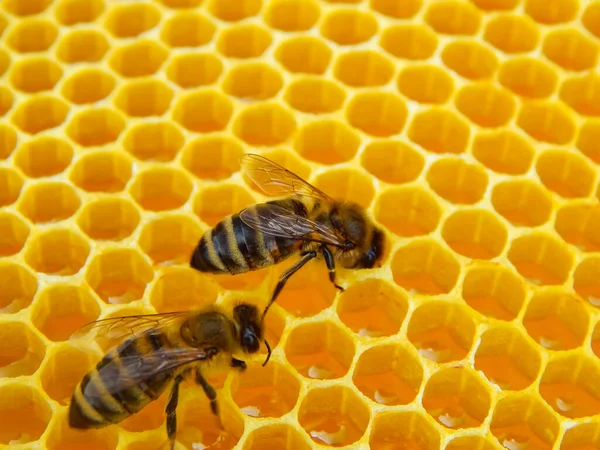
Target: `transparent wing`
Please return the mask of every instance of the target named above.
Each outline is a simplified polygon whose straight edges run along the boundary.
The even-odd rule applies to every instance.
[[[268,195],[276,196],[297,195],[306,196],[323,200],[332,201],[330,197],[297,175],[272,161],[264,157],[254,154],[245,154],[240,158],[241,169],[242,173],[246,174],[252,181]]]

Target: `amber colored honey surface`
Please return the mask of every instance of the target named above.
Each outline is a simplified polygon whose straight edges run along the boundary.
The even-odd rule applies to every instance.
[[[329,283],[324,263],[312,263],[292,278],[267,318],[267,337],[275,350],[268,366],[260,367],[265,351],[250,360],[247,372],[214,373],[209,380],[217,388],[224,429],[220,429],[204,394],[191,380],[182,387],[178,413],[178,449],[305,449],[316,448],[445,450],[600,450],[600,218],[598,168],[600,161],[600,1],[584,0],[2,0],[0,14],[0,448],[60,450],[152,450],[166,447],[164,397],[119,425],[87,433],[69,429],[66,416],[73,387],[103,354],[97,345],[75,346],[68,337],[85,322],[122,315],[192,309],[217,302],[227,307],[240,300],[264,305],[287,262],[279,267],[236,277],[203,275],[188,267],[189,255],[203,232],[228,214],[266,198],[239,174],[239,157],[246,152],[258,153],[281,163],[335,197],[357,201],[385,229],[389,244],[382,268],[357,272],[338,270],[342,294]]]

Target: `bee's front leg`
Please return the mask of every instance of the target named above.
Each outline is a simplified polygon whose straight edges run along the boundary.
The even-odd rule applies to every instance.
[[[237,359],[232,357],[231,362],[231,364],[230,364],[232,368],[239,368],[241,372],[242,371],[246,370],[247,366],[245,362],[245,361]]]
[[[196,369],[196,383],[200,385],[203,389],[210,402],[211,410],[215,415],[219,416],[219,411],[217,401],[217,397],[216,393],[214,389],[207,381],[201,373],[200,369]]]
[[[170,449],[173,450],[175,444],[177,424],[176,411],[178,403],[179,385],[183,380],[183,376],[180,375],[175,378],[169,398],[165,411],[167,417],[166,422],[167,435],[170,442]]]
[[[329,271],[329,278],[336,288],[342,292],[346,290],[342,287],[336,283],[336,277],[335,260],[333,255],[327,246],[323,245],[321,248],[322,253],[324,257],[327,267]]]

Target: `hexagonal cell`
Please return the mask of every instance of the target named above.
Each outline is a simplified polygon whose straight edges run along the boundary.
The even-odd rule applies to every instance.
[[[17,144],[17,134],[12,126],[4,124],[0,124],[0,159],[7,159],[11,154],[15,148]]]
[[[93,68],[83,69],[76,72],[65,81],[61,90],[62,95],[71,102],[77,104],[87,104],[97,102],[105,98],[111,93],[114,88],[116,83],[114,78],[109,74],[101,70]]]
[[[444,301],[432,301],[423,304],[414,311],[409,323],[407,334],[408,338],[418,351],[420,355],[435,362],[442,363],[453,361],[459,361],[466,357],[472,346],[475,337],[476,327],[467,308],[461,305]]]
[[[90,246],[88,242],[78,234],[66,228],[51,228],[40,232],[32,237],[25,251],[25,261],[37,272],[54,275],[65,276],[76,274],[85,264],[90,251]]]
[[[61,67],[53,61],[44,57],[31,57],[33,58],[23,59],[16,61],[12,64],[10,75],[10,81],[14,88],[27,93],[33,93],[50,90],[58,83],[63,74]]]
[[[84,110],[75,114],[67,126],[66,132],[71,139],[77,143],[85,147],[96,146],[102,146],[116,141],[125,127],[125,121],[121,115],[111,109],[105,108],[93,108]]]
[[[6,212],[0,212],[0,257],[14,255],[20,252],[23,248],[26,242],[30,232],[28,225],[18,216],[12,213]]]
[[[465,275],[462,288],[462,296],[466,303],[472,308],[487,316],[502,320],[511,321],[518,316],[525,302],[526,292],[523,280],[509,269],[495,263],[472,266]]]
[[[284,143],[294,132],[296,128],[296,122],[292,113],[276,103],[262,103],[246,107],[239,113],[233,125],[233,131],[235,135],[251,146],[274,146]]]
[[[394,280],[397,284],[410,291],[428,295],[435,295],[450,292],[457,283],[460,270],[460,265],[449,251],[432,239],[423,238],[416,240],[398,249],[393,256],[391,263],[391,268]]]
[[[581,17],[581,21],[585,28],[596,37],[600,37],[600,5],[593,3],[591,3],[586,5],[585,9]]]
[[[155,27],[160,21],[161,17],[160,10],[152,4],[144,3],[136,4],[113,4],[107,15],[104,25],[107,30],[115,37],[120,38],[127,38],[136,37],[145,32]]]
[[[285,448],[291,450],[309,450],[311,447],[304,436],[289,424],[277,423],[278,424],[263,425],[250,432],[244,443],[243,450],[268,450],[274,448]]]
[[[444,48],[441,55],[443,63],[449,68],[461,76],[471,80],[477,80],[491,78],[498,68],[498,59],[492,50],[476,41],[458,40],[448,43]]]
[[[537,183],[531,180],[521,179],[523,180],[512,180],[499,183],[493,188],[491,198],[492,204],[495,210],[514,225],[532,227],[540,226],[549,220],[553,208],[551,195]]]
[[[84,431],[73,429],[68,425],[68,408],[57,408],[55,412],[55,418],[49,431],[46,435],[44,441],[45,447],[49,450],[61,450],[65,449],[72,450],[116,450],[119,437],[119,428],[115,427],[110,427],[98,430],[92,429]]]
[[[390,59],[376,52],[369,50],[352,50],[338,56],[334,69],[334,76],[347,85],[353,87],[373,87],[385,85],[392,79],[394,72],[394,66]]]
[[[216,131],[220,131],[226,128],[233,112],[233,106],[230,100],[224,95],[215,91],[209,90],[202,90],[191,93],[185,95],[178,100],[173,109],[173,119],[190,131],[200,133],[206,133]]]
[[[391,26],[383,30],[380,37],[379,44],[382,49],[394,56],[398,58],[413,60],[424,60],[429,58],[434,54],[438,42],[437,35],[429,29],[420,25],[397,25]]]
[[[400,141],[386,140],[372,142],[365,147],[361,155],[361,165],[369,172],[381,180],[390,183],[405,183],[415,180],[419,175],[424,167],[425,159],[421,154],[408,145]]]
[[[166,20],[162,28],[161,35],[161,39],[168,45],[175,48],[180,47],[196,47],[206,45],[211,41],[216,30],[215,25],[203,15],[191,12],[190,10],[185,12],[177,13]]]
[[[8,384],[3,384],[0,390],[3,400],[0,410],[0,444],[16,445],[37,441],[44,433],[52,416],[52,409],[44,397],[34,387],[18,382],[13,382]]]
[[[516,446],[527,448],[533,450],[550,450],[553,446],[559,433],[559,424],[557,420],[547,407],[540,401],[538,396],[527,393],[515,393],[507,395],[499,400],[494,409],[490,427],[491,432],[502,446],[509,448]]]
[[[403,100],[398,96],[392,93],[378,92],[373,92],[357,93],[350,101],[346,110],[346,116],[349,123],[354,127],[370,135],[377,137],[388,137],[400,133],[404,126],[408,114],[408,110]]]
[[[530,301],[523,319],[523,324],[530,336],[544,348],[552,350],[568,350],[581,346],[586,336],[590,318],[583,302],[575,296],[565,293],[555,287],[537,292]]]
[[[378,26],[377,21],[372,14],[353,9],[335,9],[328,13],[324,18],[320,28],[320,33],[327,39],[339,45],[354,45],[365,42],[371,39],[377,31]]]
[[[118,241],[124,239],[132,234],[139,224],[140,218],[140,214],[133,204],[128,200],[115,197],[106,197],[89,201],[84,205],[77,219],[77,222],[82,231],[92,239],[97,240],[111,240]]]
[[[0,377],[15,377],[28,376],[35,373],[38,369],[45,355],[45,345],[41,339],[26,325],[20,321],[2,321],[0,329]],[[11,279],[5,286],[10,286]]]
[[[182,54],[174,55],[166,69],[167,77],[173,82],[185,89],[208,85],[215,83],[222,73],[223,65],[219,58],[209,53],[194,53],[192,54]]]
[[[283,80],[279,72],[267,64],[260,62],[245,62],[237,65],[228,70],[227,74],[223,82],[222,88],[225,93],[232,96],[247,100],[264,100],[275,96],[283,86]]]
[[[346,95],[344,90],[335,83],[328,80],[315,77],[309,77],[307,76],[296,79],[289,84],[284,97],[286,102],[293,108],[299,111],[310,114],[317,114],[330,113],[339,110],[342,106],[345,100]]]
[[[141,248],[152,260],[155,264],[169,262],[188,263],[191,255],[194,249],[201,237],[202,231],[198,225],[192,218],[185,216],[166,216],[149,222],[145,225],[141,232],[139,244]]]
[[[68,184],[57,181],[43,182],[29,185],[23,192],[19,200],[18,209],[23,215],[35,223],[41,223],[61,221],[70,217],[75,213],[80,206],[81,202],[75,189]]]
[[[319,19],[320,9],[317,3],[313,0],[275,0],[269,4],[264,16],[264,20],[269,27],[283,31],[290,32],[306,31],[313,27]]]
[[[474,368],[484,373],[488,380],[499,387],[504,391],[513,390],[523,390],[530,386],[538,377],[541,364],[541,357],[537,348],[513,325],[504,324],[491,326],[482,335],[474,357]]]
[[[176,125],[168,121],[163,122],[152,122],[135,124],[130,127],[124,139],[123,147],[137,159],[143,161],[157,161],[164,162],[173,160],[184,144],[185,138],[182,132]]]
[[[23,184],[23,179],[14,169],[0,167],[0,206],[6,206],[15,202],[19,197]]]
[[[580,125],[576,146],[585,155],[597,164],[600,164],[600,147],[597,142],[600,142],[600,122],[593,120],[589,120]],[[1,149],[0,153],[2,153]]]
[[[470,131],[468,124],[451,111],[439,108],[432,108],[415,114],[408,130],[408,136],[410,140],[427,150],[436,153],[461,153],[465,151],[468,144]]]
[[[442,34],[461,35],[475,35],[481,26],[482,14],[476,7],[469,3],[465,3],[454,0],[443,0],[430,5],[425,14],[425,21],[430,26],[438,33]]]
[[[5,87],[0,87],[0,117],[3,116],[12,108],[14,99],[14,95],[12,91]]]
[[[154,167],[139,172],[130,188],[130,192],[135,201],[144,209],[148,211],[162,211],[174,209],[178,209],[186,203],[192,191],[193,184],[186,173],[177,169],[168,167]]]
[[[505,125],[511,120],[515,113],[516,107],[516,101],[507,90],[501,89],[488,82],[482,82],[465,86],[458,91],[455,100],[455,104],[458,110],[469,119],[473,123],[482,127],[496,128]]]
[[[147,79],[149,80],[139,80],[133,81],[122,86],[114,100],[116,106],[131,117],[137,117],[160,116],[166,113],[169,109],[173,96],[173,92],[168,85],[159,80]]]
[[[592,450],[600,448],[600,439],[599,426],[597,422],[583,423],[574,424],[574,425],[565,431],[561,443],[561,450],[568,450],[587,449]]]
[[[552,8],[549,8],[547,3],[542,0],[527,0],[525,3],[525,12],[535,20],[536,22],[547,25],[553,25],[572,21],[578,13],[579,3],[575,0],[561,0],[554,2]]]
[[[304,158],[324,164],[335,164],[348,161],[354,157],[360,145],[361,139],[352,129],[342,122],[334,120],[322,120],[306,124],[299,130],[295,140],[294,146],[297,152]]]
[[[556,64],[567,70],[578,71],[590,70],[598,64],[598,49],[594,41],[586,36],[581,32],[574,29],[568,28],[566,29],[554,30],[549,32],[544,39],[542,51],[545,56]]]
[[[556,215],[555,229],[565,241],[576,246],[580,249],[586,252],[595,252],[600,250],[600,210],[596,203],[591,204],[568,204],[561,207],[558,211]]]
[[[7,261],[0,261],[0,281],[4,287],[0,294],[0,313],[15,313],[30,305],[38,288],[38,282],[35,276],[26,268],[18,264]]]
[[[595,170],[584,157],[571,151],[563,150],[547,150],[539,156],[536,166],[536,171],[542,182],[548,189],[566,198],[588,197],[591,193],[596,183],[596,177]]]
[[[109,61],[110,67],[116,72],[125,77],[141,77],[151,75],[158,71],[167,58],[168,52],[164,47],[151,40],[145,39],[139,39],[134,42],[114,50]]]
[[[435,192],[441,197],[453,203],[460,204],[475,204],[481,200],[487,188],[488,180],[488,176],[483,168],[477,164],[470,164],[459,158],[443,158],[434,162],[430,167],[426,175],[428,183]]]
[[[373,450],[404,449],[427,450],[436,450],[440,448],[441,441],[439,432],[429,419],[415,411],[402,411],[394,412],[381,410],[374,419],[369,441],[369,447]]]
[[[302,73],[320,75],[326,71],[332,56],[332,50],[321,40],[315,37],[309,36],[298,36],[284,41],[275,49],[275,57],[282,66],[289,71],[295,73]]]
[[[255,203],[254,199],[247,190],[236,184],[222,183],[223,184],[208,185],[200,190],[194,199],[193,206],[194,211],[202,221],[210,226],[214,226],[225,217],[231,214],[237,213],[249,205]]]
[[[190,142],[183,151],[181,162],[185,168],[200,179],[206,179],[219,180],[228,178],[240,169],[239,159],[244,153],[243,148],[236,141],[224,136],[208,136],[198,138]]]
[[[502,51],[509,54],[523,53],[533,51],[537,46],[540,38],[537,26],[529,17],[521,14],[511,14],[501,13],[491,19],[487,24],[484,33],[484,39],[493,46]]]
[[[162,273],[157,279],[150,293],[150,304],[160,313],[199,309],[214,304],[221,290],[218,284],[207,276],[189,267],[174,267]]]
[[[450,97],[454,88],[454,84],[452,78],[441,68],[431,65],[415,65],[405,67],[400,73],[397,82],[398,89],[403,95],[412,100],[422,103],[444,104]]]
[[[88,192],[116,192],[124,189],[132,173],[132,165],[130,159],[125,156],[120,152],[104,152],[98,152],[86,153],[77,160],[73,166],[70,177],[72,182],[79,187]]]
[[[596,307],[600,307],[600,287],[598,274],[600,273],[600,259],[594,256],[590,256],[580,262],[574,273],[573,280],[574,291],[591,304]]]
[[[520,0],[473,0],[473,3],[480,9],[486,11],[495,11],[512,10],[516,7]]]
[[[517,120],[517,125],[536,140],[553,144],[564,145],[572,141],[575,136],[576,130],[576,125],[572,116],[563,104],[557,103],[525,103],[521,107]]]
[[[44,11],[51,4],[52,0],[33,0],[26,2],[22,2],[19,0],[7,0],[3,2],[3,9],[12,14],[16,16],[25,16],[38,14]]]
[[[226,57],[243,59],[248,58],[255,58],[262,55],[272,43],[272,36],[268,30],[253,24],[240,25],[222,30],[217,41],[216,47],[217,51]]]
[[[57,127],[64,122],[69,111],[69,105],[61,100],[55,97],[47,95],[36,95],[21,101],[12,115],[12,122],[22,131],[29,134],[36,134],[49,129]]]
[[[510,90],[514,93],[523,97],[535,99],[540,99],[548,97],[555,91],[558,83],[558,78],[554,69],[542,61],[538,59],[530,57],[518,57],[507,61],[502,64],[498,77],[498,81],[506,88]]]
[[[406,186],[381,190],[376,202],[374,215],[378,222],[385,226],[392,232],[403,237],[410,237],[424,235],[431,233],[438,227],[442,211],[436,200],[428,191],[416,186]]]
[[[208,9],[212,15],[221,20],[229,22],[239,21],[258,14],[261,8],[261,0],[211,0],[208,6]]]
[[[422,5],[422,0],[406,0],[402,2],[398,2],[394,0],[371,0],[369,5],[372,10],[392,18],[401,19],[407,19],[413,17],[420,9]]]
[[[327,171],[320,174],[314,179],[314,185],[318,188],[332,197],[337,199],[354,201],[365,209],[369,207],[375,195],[375,191],[372,178],[362,172],[352,169],[346,169],[342,168]]]
[[[444,450],[469,450],[473,449],[482,450],[496,450],[498,447],[497,441],[491,440],[492,438],[483,437],[476,434],[471,435],[465,434],[454,438],[450,440]]]
[[[104,0],[62,0],[55,6],[55,13],[58,21],[63,25],[69,26],[81,23],[92,22],[96,20],[104,11]]]
[[[520,135],[510,130],[504,129],[502,130],[487,132],[482,132],[475,135],[472,145],[472,152],[474,157],[490,169],[496,172],[511,175],[521,175],[527,173],[531,165],[535,155],[535,150],[531,144],[524,138]]]
[[[63,35],[56,51],[56,55],[59,60],[65,63],[97,62],[102,60],[109,49],[109,43],[105,35],[97,30],[89,29],[77,29]]]
[[[597,106],[600,99],[597,92],[600,87],[600,77],[592,72],[579,77],[566,78],[562,83],[559,95],[562,101],[568,105],[579,114],[587,116],[600,116],[600,108]]]
[[[203,0],[160,0],[160,2],[168,8],[178,9],[179,8],[192,8],[198,6]]]
[[[47,50],[52,46],[58,35],[58,29],[56,25],[49,20],[37,18],[26,18],[15,23],[6,36],[6,44],[13,50],[19,53],[42,52]]]

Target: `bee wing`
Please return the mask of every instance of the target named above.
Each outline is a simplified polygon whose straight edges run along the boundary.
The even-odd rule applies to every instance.
[[[306,196],[328,201],[333,201],[330,197],[297,175],[272,161],[264,157],[254,154],[245,154],[240,159],[241,169],[242,173],[246,174],[250,179],[268,195],[278,196],[297,195]]]

